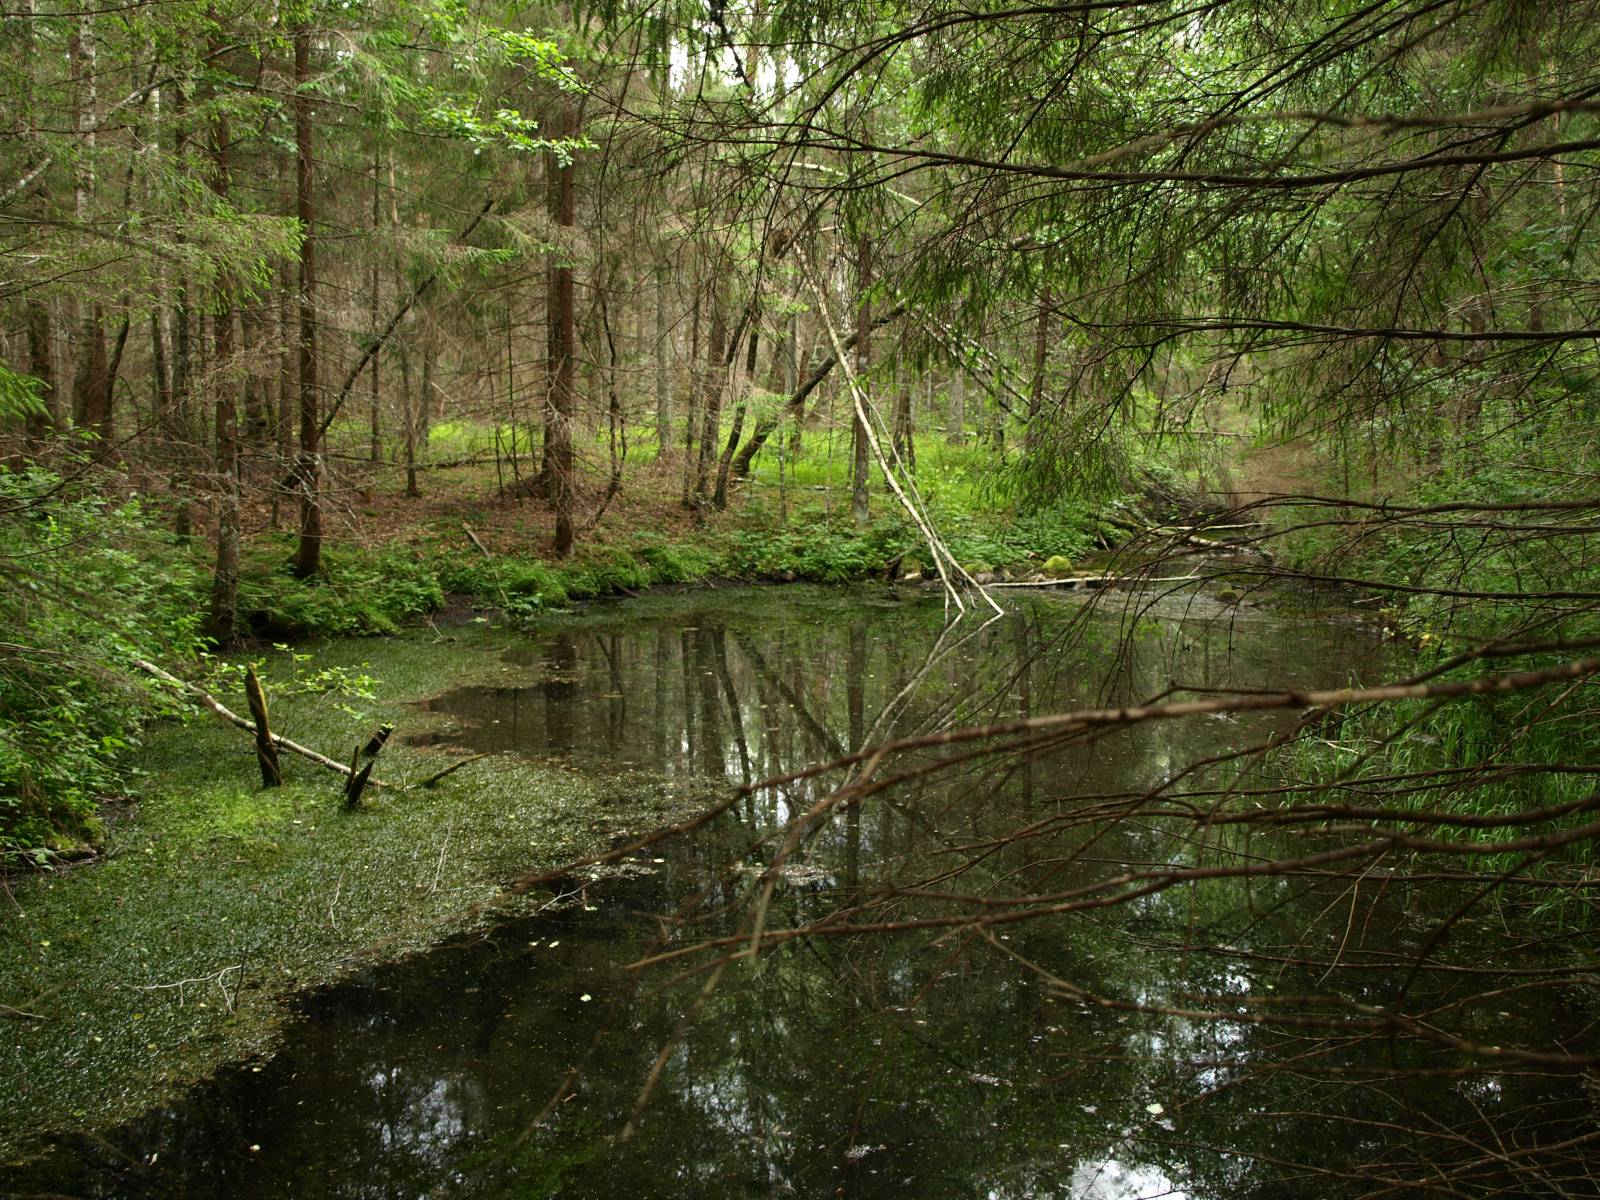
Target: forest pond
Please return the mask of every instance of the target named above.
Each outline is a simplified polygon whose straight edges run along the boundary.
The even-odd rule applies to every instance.
[[[765,929],[827,924],[827,935],[785,938],[717,973],[709,951],[630,971],[635,961],[750,928],[766,871],[790,824],[841,781],[837,774],[745,790],[722,817],[603,869],[551,881],[549,907],[313,995],[272,1059],[228,1070],[171,1106],[43,1162],[18,1189],[76,1196],[305,1197],[957,1196],[1093,1200],[1441,1193],[1595,1194],[1582,1151],[1557,1148],[1593,1130],[1593,1104],[1573,1074],[1468,1059],[1440,1047],[1251,1008],[1264,998],[1312,993],[1372,1009],[1423,992],[1457,1036],[1491,1043],[1513,1014],[1529,1045],[1582,1037],[1582,1003],[1550,989],[1519,998],[1515,973],[1547,959],[1499,926],[1468,919],[1434,954],[1456,973],[1407,971],[1437,918],[1461,904],[1453,885],[1351,880],[1337,874],[1200,882],[1093,909],[968,929],[938,922],[976,897],[1026,897],[1158,864],[1215,862],[1223,852],[1272,858],[1274,846],[1141,812],[1089,825],[1063,816],[1163,785],[1189,764],[1261,742],[1298,715],[1158,721],[1055,751],[1047,745],[918,774],[914,755],[895,768],[912,777],[808,826],[775,878]],[[725,793],[893,738],[1194,689],[1331,686],[1383,677],[1386,658],[1373,629],[1338,615],[1289,616],[1187,596],[1103,595],[1098,604],[1011,596],[1008,616],[947,627],[939,599],[803,589],[740,589],[612,604],[506,639],[506,659],[538,670],[533,686],[460,688],[429,700],[442,750],[560,759],[577,770],[720,780]],[[1231,779],[1225,762],[1192,776],[1194,788]],[[1218,997],[1231,998],[1239,1021],[1214,1020]]]

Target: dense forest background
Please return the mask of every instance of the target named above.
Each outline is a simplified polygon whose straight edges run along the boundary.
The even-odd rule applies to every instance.
[[[1230,588],[1290,577],[1347,581],[1441,673],[1508,655],[1532,670],[1592,641],[1597,292],[1592,237],[1600,82],[1593,5],[1492,2],[925,4],[622,5],[27,3],[5,18],[0,186],[0,417],[4,422],[0,795],[8,853],[45,853],[92,837],[92,798],[115,784],[117,755],[154,699],[127,664],[255,636],[382,630],[459,592],[517,615],[573,597],[709,576],[842,579],[897,572],[966,581],[1062,575],[1095,549],[1118,547],[1144,569],[1231,531]],[[1518,737],[1571,737],[1584,689],[1575,686],[1557,723],[1529,718]]]

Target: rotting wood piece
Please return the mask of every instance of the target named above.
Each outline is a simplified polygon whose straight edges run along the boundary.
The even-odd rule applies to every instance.
[[[348,810],[360,807],[362,796],[393,727],[386,724],[366,744],[357,746],[350,763],[350,775],[345,790],[345,805]],[[368,760],[364,766],[357,767],[364,755]]]
[[[480,753],[460,760],[443,768],[421,782],[420,786],[426,789],[433,788],[450,775],[470,764],[491,756],[487,753]]]
[[[282,785],[282,773],[270,728],[267,704],[263,688],[253,666],[248,666],[245,679],[247,699],[255,726],[254,733],[257,757],[264,787],[278,787]]]

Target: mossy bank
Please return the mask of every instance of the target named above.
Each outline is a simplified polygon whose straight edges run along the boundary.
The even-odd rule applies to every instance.
[[[153,727],[131,774],[131,810],[110,817],[103,861],[13,880],[0,955],[5,1040],[0,1062],[0,1155],[14,1159],[53,1131],[100,1127],[134,1115],[223,1062],[267,1051],[293,992],[334,981],[359,964],[404,954],[473,924],[552,900],[547,892],[504,900],[504,884],[522,872],[563,862],[702,805],[705,798],[638,772],[597,779],[561,763],[497,757],[470,764],[431,789],[415,786],[453,759],[409,743],[439,729],[442,719],[414,702],[465,682],[522,685],[538,682],[541,666],[507,663],[507,633],[471,621],[458,627],[342,641],[307,651],[258,654],[280,733],[341,757],[383,721],[398,727],[379,763],[385,787],[360,811],[344,812],[339,778],[303,759],[284,756],[285,787],[261,789],[249,738],[206,713]]]

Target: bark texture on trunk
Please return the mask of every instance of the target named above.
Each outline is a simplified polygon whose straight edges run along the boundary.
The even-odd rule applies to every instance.
[[[305,23],[296,28],[294,38],[295,121],[297,170],[296,209],[303,240],[300,259],[299,290],[299,410],[300,442],[295,474],[300,492],[300,532],[292,569],[302,579],[321,572],[322,531],[317,328],[316,300],[317,296],[312,101],[309,89],[311,30]]]
[[[576,408],[575,377],[577,351],[574,272],[570,259],[570,245],[562,245],[551,289],[554,340],[546,456],[550,493],[555,518],[554,547],[557,557],[569,557],[575,541],[573,518],[573,421]],[[572,230],[576,218],[575,165],[570,159],[557,167],[554,222],[562,230]],[[574,136],[577,116],[569,101],[562,111],[562,136]]]

